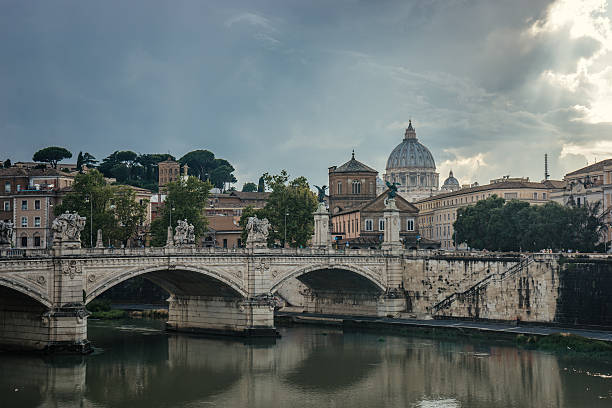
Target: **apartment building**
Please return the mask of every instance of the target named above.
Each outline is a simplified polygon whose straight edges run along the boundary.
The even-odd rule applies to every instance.
[[[607,159],[601,161],[566,174],[564,178],[565,184],[565,188],[551,194],[551,199],[556,202],[563,205],[571,205],[581,206],[601,202],[600,212],[603,216],[604,222],[609,226],[602,239],[607,243],[612,242],[612,213],[612,159]]]
[[[442,249],[455,249],[455,244],[453,236],[454,231],[453,224],[457,218],[457,210],[468,205],[473,205],[479,201],[486,199],[494,195],[509,200],[515,199],[537,205],[543,204],[550,200],[552,193],[563,189],[565,182],[554,180],[548,180],[541,182],[532,182],[527,178],[516,178],[504,177],[499,179],[492,180],[486,185],[476,185],[462,188],[456,191],[440,194],[417,201],[415,205],[419,209],[418,224],[423,237],[432,240],[439,241]],[[457,237],[459,243],[462,237]]]

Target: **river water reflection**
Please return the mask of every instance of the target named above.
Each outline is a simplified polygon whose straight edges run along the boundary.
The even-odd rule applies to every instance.
[[[170,334],[163,331],[161,321],[130,320],[118,322],[90,321],[89,337],[100,350],[87,357],[62,356],[44,357],[0,355],[0,407],[11,407],[352,407],[607,407],[612,407],[612,367],[610,363],[567,358],[505,346],[364,333],[344,333],[337,329],[305,327],[281,329],[283,337],[272,344],[246,344],[240,341]]]

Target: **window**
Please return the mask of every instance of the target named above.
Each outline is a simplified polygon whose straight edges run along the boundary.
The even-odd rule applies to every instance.
[[[23,227],[27,227],[28,225],[28,220],[26,216],[22,216],[21,219],[21,226]]]
[[[40,236],[35,236],[34,239],[34,246],[36,247],[40,247],[41,245],[41,241]]]
[[[542,199],[545,200],[546,200],[546,193],[542,193]]]
[[[21,239],[21,246],[23,247],[27,247],[28,243],[28,240],[27,236],[22,236]]]
[[[352,182],[352,194],[360,194],[361,190],[361,184],[360,182],[355,180],[355,181]]]
[[[21,209],[23,210],[27,210],[28,208],[28,204],[27,200],[22,200],[21,205]]]
[[[518,197],[518,193],[504,193],[504,199],[517,199]]]
[[[34,226],[36,227],[40,227],[41,223],[41,218],[39,217],[35,217],[34,220]]]
[[[40,210],[41,206],[40,208],[40,200],[35,200],[35,208],[36,210]]]
[[[5,201],[4,204],[4,211],[10,211],[10,201]]]
[[[373,220],[371,219],[366,219],[365,222],[365,230],[368,231],[372,231],[373,229]]]
[[[342,184],[343,183],[339,182],[337,184],[337,194],[342,194]]]
[[[538,199],[538,194],[539,193],[535,192],[533,194],[533,199],[536,200]]]
[[[238,238],[237,243],[238,247],[241,247],[242,246],[242,242],[240,238]]]
[[[223,248],[227,248],[228,246],[227,247],[228,242],[227,239],[223,239]]]
[[[385,220],[383,219],[379,219],[379,231],[384,231],[385,229]]]
[[[414,231],[414,219],[412,218],[408,218],[407,221],[407,225],[406,230],[409,231]]]
[[[11,192],[11,183],[9,182],[5,182],[5,192]]]

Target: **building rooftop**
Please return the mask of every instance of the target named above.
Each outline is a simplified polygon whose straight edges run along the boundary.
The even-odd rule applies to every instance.
[[[37,169],[22,168],[14,167],[4,168],[0,169],[0,177],[71,177],[70,174],[61,171],[53,168]]]
[[[484,185],[465,188],[452,192],[434,195],[417,201],[415,203],[422,203],[427,201],[440,199],[484,191],[499,189],[513,189],[520,188],[543,189],[548,189],[552,188],[550,184],[541,183],[539,182],[517,181],[500,181],[498,182]]]
[[[355,159],[355,154],[353,149],[351,160],[338,167],[330,167],[330,173],[350,173],[359,172],[378,173],[376,170],[366,165]]]
[[[604,167],[607,166],[612,166],[612,159],[606,159],[587,166],[572,172],[568,173],[565,177],[572,176],[580,174],[593,172],[596,171],[603,171]]]
[[[230,196],[235,196],[241,199],[242,200],[267,200],[269,197],[271,193],[269,192],[249,192],[233,191],[228,194]]]

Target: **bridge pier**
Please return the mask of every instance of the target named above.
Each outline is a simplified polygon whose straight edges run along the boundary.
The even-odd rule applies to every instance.
[[[11,289],[0,287],[0,348],[5,350],[86,353],[91,351],[90,344],[87,340],[87,319],[84,305],[66,305],[60,308],[49,308]]]
[[[169,317],[166,329],[175,331],[221,335],[246,336],[277,336],[278,334],[274,327],[274,305],[272,296],[262,295],[247,299],[234,297],[196,296],[180,296],[174,295],[169,300]]]

